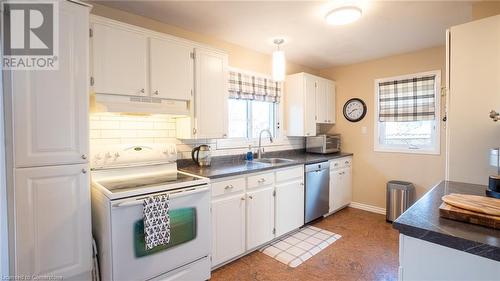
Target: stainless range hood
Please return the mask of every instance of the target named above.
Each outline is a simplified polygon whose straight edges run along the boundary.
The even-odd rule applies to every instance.
[[[133,96],[110,94],[104,94],[96,93],[91,95],[90,106],[92,112],[105,112],[151,114],[160,114],[181,115],[186,116],[190,115],[190,101],[180,100],[171,100],[152,97]]]

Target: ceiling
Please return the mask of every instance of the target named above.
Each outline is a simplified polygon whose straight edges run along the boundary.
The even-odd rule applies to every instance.
[[[272,38],[283,37],[286,41],[282,49],[286,52],[287,60],[317,69],[325,68],[337,65],[344,65],[445,44],[445,30],[450,26],[471,21],[472,2],[444,1],[386,1],[339,0],[335,1],[202,1],[108,1],[98,2],[104,5],[134,13],[192,31],[208,35],[261,52],[270,54],[274,49]],[[329,8],[353,3],[363,8],[363,16],[356,22],[342,26],[328,26],[324,19],[324,15]]]

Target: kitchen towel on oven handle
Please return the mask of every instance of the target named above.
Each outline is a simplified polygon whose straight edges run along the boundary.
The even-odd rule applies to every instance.
[[[170,240],[170,228],[169,205],[169,194],[159,194],[161,195],[152,196],[144,199],[143,204],[143,217],[144,227],[145,247],[147,251],[157,246],[168,244]]]

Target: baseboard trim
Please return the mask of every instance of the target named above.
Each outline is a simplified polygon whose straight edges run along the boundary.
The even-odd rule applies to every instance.
[[[350,207],[367,211],[379,214],[385,215],[386,213],[386,209],[366,204],[356,202],[352,202],[349,204],[349,208]]]

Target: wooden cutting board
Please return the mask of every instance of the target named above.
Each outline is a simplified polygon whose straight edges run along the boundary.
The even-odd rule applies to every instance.
[[[500,216],[500,199],[492,198],[484,196],[480,196],[463,194],[451,193],[453,194],[446,195],[441,198],[446,203],[452,206],[463,209],[473,212],[478,213],[494,216]]]
[[[446,218],[469,223],[480,225],[497,229],[500,229],[500,216],[495,216],[489,215],[482,213],[474,212],[456,207],[443,202],[439,208],[440,216]]]

